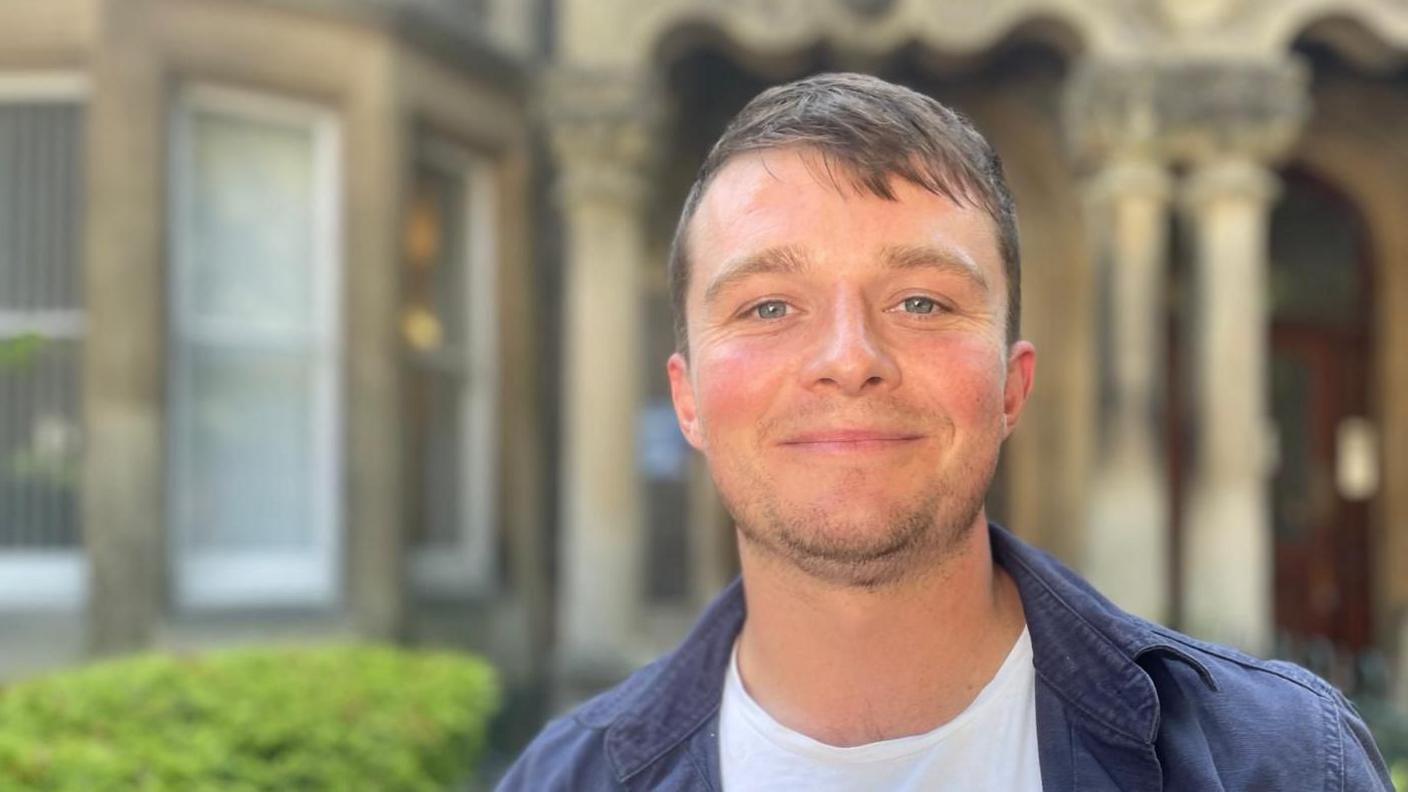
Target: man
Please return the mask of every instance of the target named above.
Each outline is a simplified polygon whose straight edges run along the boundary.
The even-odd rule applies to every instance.
[[[1363,723],[1341,695],[1306,671],[1205,644],[1123,613],[1063,566],[986,521],[983,505],[1002,443],[1017,424],[1033,384],[1036,351],[1019,337],[1019,265],[1015,213],[996,155],[969,123],[934,100],[868,76],[821,75],[765,91],[740,112],[706,159],[679,221],[671,264],[679,348],[667,363],[674,403],[684,436],[704,457],[738,529],[742,577],[717,600],[678,650],[546,727],[504,779],[503,789],[1091,790],[1389,789],[1385,767]]]

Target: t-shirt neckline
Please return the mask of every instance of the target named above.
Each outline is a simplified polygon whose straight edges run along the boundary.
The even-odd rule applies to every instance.
[[[777,721],[753,699],[742,683],[737,664],[738,642],[736,638],[731,652],[726,680],[726,696],[730,696],[738,703],[741,719],[759,737],[767,740],[778,748],[810,759],[835,763],[862,763],[892,760],[927,750],[963,728],[983,711],[1010,692],[1021,690],[1022,673],[1033,673],[1030,635],[1025,625],[994,676],[967,707],[951,720],[927,732],[848,747],[829,745],[790,728]]]

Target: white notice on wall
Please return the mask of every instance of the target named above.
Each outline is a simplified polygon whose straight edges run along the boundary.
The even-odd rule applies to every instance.
[[[1336,484],[1341,497],[1350,501],[1362,501],[1373,497],[1379,486],[1378,442],[1376,426],[1366,418],[1356,416],[1343,419],[1338,426],[1336,436]]]

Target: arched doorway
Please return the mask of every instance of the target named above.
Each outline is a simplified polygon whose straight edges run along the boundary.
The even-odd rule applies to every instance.
[[[1370,525],[1371,503],[1379,490],[1375,408],[1370,402],[1373,351],[1370,248],[1359,212],[1346,197],[1308,173],[1294,169],[1283,175],[1283,194],[1272,216],[1270,247],[1270,364],[1271,410],[1279,438],[1271,488],[1274,541],[1274,619],[1283,652],[1317,665],[1362,653],[1373,644],[1373,600]]]

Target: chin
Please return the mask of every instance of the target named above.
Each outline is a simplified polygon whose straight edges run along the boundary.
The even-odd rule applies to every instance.
[[[892,482],[850,480],[843,485],[824,476],[815,477],[804,486],[744,486],[747,497],[733,497],[744,493],[720,487],[726,505],[736,520],[742,539],[755,550],[782,560],[814,578],[832,585],[875,589],[939,567],[944,559],[962,550],[982,510],[982,488],[974,486],[942,486],[930,480],[927,487],[896,489]]]
[[[927,477],[913,467],[898,468],[886,466],[849,466],[842,468],[825,465],[818,465],[798,469],[794,468],[769,478],[778,483],[778,492],[795,501],[822,504],[841,510],[849,508],[861,514],[874,507],[891,508],[921,499],[926,491],[932,491],[936,485],[931,472]]]

